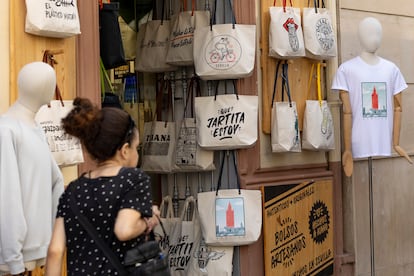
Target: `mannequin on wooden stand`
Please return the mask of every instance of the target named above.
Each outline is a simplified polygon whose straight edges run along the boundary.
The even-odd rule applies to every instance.
[[[358,35],[362,50],[359,57],[369,67],[375,68],[379,64],[385,60],[377,55],[377,50],[379,49],[382,39],[382,27],[380,23],[377,19],[371,17],[367,17],[360,22],[358,31]],[[344,148],[342,159],[344,170],[346,176],[351,176],[353,172],[353,151],[352,146],[355,141],[352,137],[353,125],[353,118],[355,110],[351,107],[356,101],[350,99],[350,91],[340,89],[340,98],[343,104],[343,126]],[[406,159],[409,163],[413,163],[413,162],[406,152],[399,144],[401,123],[402,105],[402,91],[389,91],[389,93],[393,93],[393,115],[392,138],[392,145],[394,149],[398,154]],[[341,87],[335,87],[335,80],[332,89],[343,88]]]
[[[0,275],[26,275],[25,271],[31,271],[38,267],[44,265],[59,197],[64,188],[63,177],[60,170],[52,156],[43,131],[35,121],[35,115],[41,106],[50,102],[54,94],[56,83],[56,77],[55,72],[51,66],[43,62],[32,62],[24,66],[20,71],[18,77],[18,99],[5,113],[0,116],[0,267]]]

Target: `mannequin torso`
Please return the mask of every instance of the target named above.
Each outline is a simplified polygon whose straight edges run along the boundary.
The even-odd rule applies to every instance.
[[[44,264],[47,248],[49,242],[58,199],[63,190],[63,177],[51,154],[42,130],[35,122],[34,117],[40,106],[49,102],[53,96],[56,84],[56,77],[53,68],[42,62],[33,62],[23,67],[19,74],[18,80],[19,96],[16,102],[10,107],[6,113],[0,116],[0,223],[0,247],[3,251],[0,255],[0,273],[4,271],[17,274],[26,270],[32,270],[36,267]]]
[[[351,176],[353,169],[353,161],[355,150],[352,145],[370,137],[370,133],[353,133],[353,129],[355,125],[355,120],[362,122],[360,117],[362,109],[364,114],[368,111],[366,105],[360,104],[363,100],[361,84],[376,91],[384,82],[385,86],[378,92],[382,93],[380,97],[383,101],[386,96],[385,105],[382,102],[378,108],[378,102],[374,115],[366,115],[365,126],[369,126],[373,127],[371,141],[365,141],[365,145],[369,147],[370,142],[386,144],[378,146],[379,150],[374,148],[370,154],[371,149],[361,148],[362,152],[359,157],[363,157],[377,155],[389,155],[390,150],[386,149],[383,152],[381,148],[393,146],[396,152],[407,159],[411,163],[411,159],[399,145],[399,138],[401,115],[401,93],[407,86],[399,70],[394,64],[379,57],[376,53],[380,45],[382,37],[382,30],[381,25],[378,20],[368,17],[361,21],[358,32],[362,50],[359,56],[341,65],[335,77],[332,89],[340,90],[340,97],[343,104],[344,122],[343,132],[344,140],[344,149],[342,160],[344,171],[347,176]],[[369,118],[384,117],[378,114],[383,111],[386,115],[384,116],[391,121],[392,125],[386,124],[390,134],[386,136],[392,141],[384,140],[382,135],[377,135],[379,131],[378,126],[374,125],[376,121]],[[344,87],[344,81],[348,83],[356,82],[354,87]],[[393,110],[392,114],[386,110],[392,106]],[[365,127],[361,131],[370,132]],[[378,141],[378,137],[383,140]],[[362,125],[358,122],[358,126]]]

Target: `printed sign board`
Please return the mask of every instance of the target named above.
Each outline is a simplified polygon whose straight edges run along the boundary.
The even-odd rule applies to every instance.
[[[332,179],[312,181],[298,184],[267,187],[262,187],[264,205],[263,210],[264,255],[265,261],[265,275],[304,276],[324,276],[333,275],[334,248],[333,243],[333,200]]]

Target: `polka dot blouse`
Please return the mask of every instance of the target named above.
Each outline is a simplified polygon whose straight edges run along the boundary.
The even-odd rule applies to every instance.
[[[101,177],[92,179],[82,176],[76,181],[72,181],[60,198],[59,203],[57,217],[63,217],[65,226],[67,249],[67,273],[69,276],[90,275],[119,275],[109,261],[75,217],[70,207],[70,203],[71,193],[74,193],[80,212],[84,214],[119,258],[122,262],[126,251],[142,241],[142,236],[126,242],[122,242],[117,239],[114,233],[114,225],[117,213],[120,209],[127,208],[137,209],[144,216],[152,216],[152,201],[150,180],[148,176],[138,168],[122,168],[117,176],[109,177]]]

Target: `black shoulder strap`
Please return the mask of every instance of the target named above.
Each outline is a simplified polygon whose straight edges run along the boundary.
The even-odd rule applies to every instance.
[[[80,211],[76,203],[75,195],[71,192],[70,202],[70,206],[72,210],[77,217],[77,218],[80,223],[90,236],[96,243],[100,249],[104,252],[105,255],[111,263],[121,275],[128,275],[128,273],[123,266],[117,257],[106,243],[99,237],[99,233],[97,231],[89,221]]]

